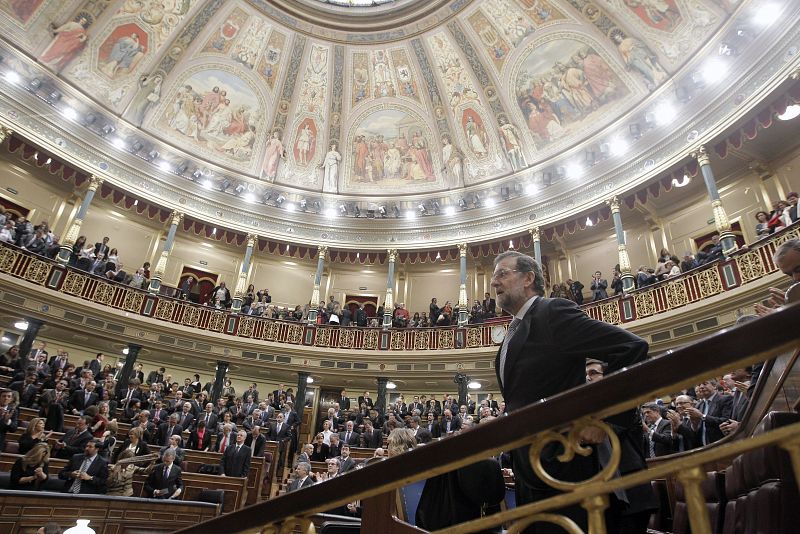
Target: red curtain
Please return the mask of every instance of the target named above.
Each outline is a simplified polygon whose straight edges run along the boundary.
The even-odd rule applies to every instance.
[[[354,319],[355,317],[355,313],[362,303],[363,304],[368,318],[376,317],[379,297],[373,296],[361,296],[347,295],[345,299],[345,304],[350,310]]]
[[[197,299],[197,303],[204,303],[208,301],[211,293],[216,286],[219,275],[194,268],[184,266],[179,281],[179,289],[184,281],[190,276],[194,277],[196,284],[199,284],[199,296]]]

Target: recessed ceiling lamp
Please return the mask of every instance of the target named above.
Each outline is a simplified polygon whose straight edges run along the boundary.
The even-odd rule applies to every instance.
[[[389,381],[388,383],[387,381],[386,388],[392,390],[393,390],[397,388],[397,385],[393,382]]]
[[[753,18],[754,23],[761,27],[765,27],[770,25],[780,17],[780,7],[775,3],[771,3],[762,6],[757,10]]]
[[[159,169],[160,169],[165,172],[170,172],[171,170],[171,166],[169,162],[164,160],[161,160],[158,165]]]
[[[294,212],[296,208],[295,204],[291,202],[287,202],[285,206],[285,209],[290,212]]]
[[[471,389],[479,389],[482,387],[481,383],[480,383],[476,381],[472,381],[468,383],[468,388]]]
[[[256,201],[256,196],[252,193],[249,192],[243,195],[243,199],[247,202],[248,202],[252,203]]]
[[[14,323],[14,327],[20,330],[27,330],[29,326],[28,322],[24,320],[21,320]]]
[[[687,185],[691,182],[691,178],[688,174],[684,174],[682,180],[680,181],[679,182],[677,178],[673,178],[672,183],[673,186],[679,188],[684,187]]]
[[[588,227],[590,227],[594,226],[594,222],[592,221],[590,217],[587,217],[586,223],[584,224]]]
[[[444,214],[448,216],[453,216],[455,213],[455,207],[451,205],[449,205],[444,208]]]
[[[405,217],[408,219],[412,219],[416,218],[416,213],[412,210],[410,210],[405,213]]]
[[[314,382],[314,381],[313,377],[309,376],[308,376],[306,380],[307,384],[313,384]]]
[[[112,140],[112,142],[113,146],[118,149],[123,150],[127,147],[126,146],[125,142],[121,138],[117,137]]]
[[[212,189],[213,187],[213,183],[210,179],[206,179],[205,181],[204,179],[203,186],[207,189]]]
[[[15,84],[19,83],[21,80],[21,76],[20,78],[19,74],[14,71],[8,70],[5,75],[5,79],[9,82]]]
[[[712,57],[707,60],[701,68],[700,70],[703,80],[706,84],[714,83],[724,79],[728,72],[729,68],[727,64],[720,58],[716,57]]]
[[[539,187],[535,184],[534,183],[530,183],[525,186],[525,193],[529,195],[531,195],[535,194],[539,191]]]
[[[122,350],[122,354],[127,355],[129,354],[129,348],[127,347]]]
[[[583,175],[584,171],[583,167],[576,163],[570,163],[565,168],[565,174],[568,179],[574,179],[579,178]]]
[[[62,115],[69,120],[75,121],[78,117],[78,115],[74,108],[67,106],[62,111]]]
[[[629,146],[628,141],[618,137],[613,139],[608,143],[608,147],[611,155],[615,156],[619,156],[624,154],[628,150]]]
[[[494,207],[496,204],[496,200],[492,197],[487,197],[484,202],[485,207],[490,208]]]
[[[675,119],[676,115],[676,111],[675,107],[671,104],[666,102],[662,102],[657,105],[654,110],[655,118],[657,125],[665,125],[671,123]]]
[[[326,208],[325,212],[325,216],[330,219],[334,218],[336,215],[336,210],[333,208]]]
[[[794,104],[787,107],[784,113],[777,115],[778,120],[786,121],[791,120],[799,116],[800,116],[800,104]]]

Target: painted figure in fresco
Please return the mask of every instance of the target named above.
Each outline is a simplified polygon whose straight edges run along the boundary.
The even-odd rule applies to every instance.
[[[113,79],[119,70],[130,72],[134,69],[145,53],[145,47],[140,43],[138,34],[135,32],[128,36],[124,36],[120,38],[115,42],[111,51],[107,62],[100,66],[100,70]]]
[[[88,38],[87,29],[91,22],[89,15],[79,15],[75,21],[70,21],[55,29],[51,23],[54,35],[54,39],[43,52],[39,59],[42,63],[59,71],[64,68],[67,64],[80,54],[83,49]]]
[[[135,126],[141,126],[147,112],[160,100],[161,88],[163,77],[159,74],[152,76],[142,76],[139,80],[139,89],[130,105],[128,113],[129,119]]]
[[[312,145],[314,137],[307,122],[298,135],[296,145],[300,158],[298,163],[301,165],[308,165],[308,155]]]
[[[613,40],[617,45],[619,51],[628,67],[640,73],[646,80],[649,89],[653,89],[662,81],[666,79],[667,75],[657,62],[656,58],[640,40],[630,37],[626,37],[620,32],[613,34]]]
[[[252,148],[256,134],[255,126],[251,125],[246,131],[235,137],[228,140],[220,147],[220,151],[230,153],[240,159],[248,159],[252,153]]]
[[[473,116],[468,116],[465,128],[466,134],[469,141],[472,152],[479,158],[486,156],[487,152],[486,145],[486,132],[480,125],[475,122]]]
[[[369,153],[369,149],[364,135],[360,135],[356,137],[354,148],[355,160],[355,173],[358,178],[363,181],[367,179],[367,158]]]
[[[442,160],[444,163],[443,172],[447,178],[448,188],[456,188],[464,186],[463,167],[463,152],[452,144],[449,134],[444,134],[441,139],[442,145]]]
[[[277,174],[277,170],[280,159],[285,158],[286,155],[284,147],[280,139],[278,130],[275,130],[267,144],[264,162],[262,170],[262,176],[273,182]]]
[[[337,145],[332,143],[329,150],[326,155],[323,162],[324,175],[323,184],[323,192],[328,193],[338,193],[338,170],[341,159],[341,155],[337,150]]]
[[[229,99],[224,99],[219,102],[209,121],[207,127],[203,130],[205,137],[217,138],[222,137],[226,134],[226,130],[229,128],[233,121],[231,113],[229,109],[231,103]],[[246,126],[246,115],[242,117],[242,127]],[[198,111],[198,123],[200,120],[201,112]],[[199,107],[204,106],[201,100]],[[238,126],[233,129],[239,131]],[[242,111],[243,115],[245,110]]]
[[[589,89],[595,99],[601,102],[605,102],[615,94],[617,89],[617,85],[614,81],[614,74],[603,59],[591,50],[580,50],[576,56],[573,56],[573,60],[576,65],[581,66]]]
[[[516,128],[511,124],[507,123],[504,119],[501,119],[499,130],[505,152],[512,169],[515,171],[519,170],[527,164],[521,149],[520,138]]]
[[[431,180],[434,176],[433,166],[431,157],[425,139],[420,131],[417,131],[412,138],[412,150],[409,151],[413,153],[422,173],[422,179]]]
[[[400,151],[392,140],[389,144],[384,160],[385,177],[389,179],[395,179],[399,177],[402,166],[402,157]]]
[[[669,30],[673,28],[680,22],[681,18],[680,13],[672,3],[666,0],[625,0],[625,4],[638,13],[643,13],[645,22],[654,27]]]

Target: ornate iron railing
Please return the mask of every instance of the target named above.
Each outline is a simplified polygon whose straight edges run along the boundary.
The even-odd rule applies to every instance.
[[[276,320],[238,314],[132,288],[44,258],[7,244],[0,244],[0,272],[51,289],[123,311],[153,318],[181,326],[269,342],[337,349],[372,351],[408,351],[476,349],[495,346],[491,332],[495,327],[506,328],[507,322],[501,319],[495,322],[457,327],[390,329],[328,326]],[[731,258],[715,262],[651,286],[633,291],[625,295],[587,304],[582,307],[591,318],[614,324],[622,324],[674,310],[750,283],[778,270],[771,259],[776,248],[788,239],[800,238],[800,227],[796,225],[758,242]]]
[[[424,446],[410,452],[222,517],[178,531],[182,534],[202,534],[216,529],[232,533],[280,534],[295,531],[314,533],[313,515],[359,499],[362,504],[361,532],[390,534],[421,531],[397,520],[393,512],[394,491],[411,483],[429,478],[524,445],[531,445],[532,464],[538,476],[562,494],[440,530],[436,534],[467,534],[505,523],[509,533],[518,533],[531,523],[539,521],[559,524],[569,533],[583,532],[570,520],[558,514],[557,509],[576,503],[588,511],[588,533],[599,534],[606,533],[604,512],[614,491],[638,485],[654,479],[673,477],[683,485],[692,532],[706,534],[712,532],[701,485],[706,479],[706,466],[748,451],[776,444],[789,452],[796,478],[800,481],[800,423],[773,429],[746,439],[731,440],[689,453],[667,458],[648,469],[619,477],[615,476],[620,456],[620,444],[614,432],[603,422],[603,418],[696,383],[707,377],[799,350],[800,343],[795,330],[800,318],[800,305],[794,305],[782,311],[705,339],[660,358],[650,360],[606,377],[603,381],[585,385],[525,407],[505,417],[477,426],[466,433]],[[600,473],[588,480],[573,483],[553,479],[539,465],[537,453],[548,443],[559,442],[566,448],[565,461],[588,451],[580,442],[580,431],[588,427],[600,428],[609,438],[612,451],[610,461]]]

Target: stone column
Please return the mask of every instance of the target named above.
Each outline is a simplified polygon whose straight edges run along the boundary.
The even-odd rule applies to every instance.
[[[383,328],[385,329],[391,327],[394,307],[393,302],[393,292],[395,268],[395,262],[397,254],[397,249],[388,249],[388,266],[387,287],[384,307]]]
[[[717,189],[713,172],[710,163],[710,158],[705,146],[701,146],[691,155],[698,161],[711,202],[716,229],[719,234],[720,239],[723,249],[723,254],[727,256],[735,252],[738,248],[735,237],[731,230],[731,225]]]
[[[453,381],[457,384],[458,392],[458,403],[459,407],[463,405],[467,405],[468,383],[469,379],[460,369],[455,376]]]
[[[99,186],[103,183],[103,179],[93,175],[89,180],[89,185],[80,207],[75,217],[69,226],[67,231],[60,243],[60,249],[57,258],[58,262],[64,264],[68,263],[72,252],[72,248],[79,236],[84,218]]]
[[[458,245],[460,256],[460,280],[458,306],[458,326],[461,327],[465,326],[468,322],[468,315],[469,305],[467,297],[466,285],[467,277],[467,246],[466,242]]]
[[[620,211],[620,203],[618,197],[615,196],[605,202],[610,207],[614,223],[618,247],[618,256],[623,287],[623,291],[627,292],[635,289],[634,277],[632,273],[630,261],[626,246],[625,235],[622,223]]]
[[[173,246],[176,232],[179,224],[184,214],[175,210],[172,214],[171,224],[166,239],[164,247],[158,260],[150,284],[149,291],[152,293],[158,293],[170,253]]]
[[[216,401],[221,395],[222,390],[224,386],[224,382],[229,368],[229,363],[225,361],[217,361],[215,378],[211,394],[211,401],[216,407]]]
[[[258,236],[253,234],[248,234],[245,255],[236,285],[232,302],[231,311],[233,313],[239,313],[241,309],[242,301],[247,288],[247,284],[248,280],[247,276],[250,266],[252,255]]]
[[[25,361],[29,354],[36,337],[41,327],[44,324],[42,320],[28,318],[24,320],[28,323],[28,327],[24,334],[19,346],[18,354],[21,361]]]
[[[386,401],[388,377],[377,377],[377,392],[375,404],[375,408],[377,412],[381,415],[385,414],[386,410]]]
[[[298,381],[296,391],[294,409],[298,417],[298,429],[302,424],[305,404],[305,400],[307,385],[307,380],[309,376],[309,373],[302,371],[298,371]],[[295,433],[299,434],[299,431]]]
[[[540,238],[541,236],[539,227],[538,226],[528,230],[532,238],[534,250],[534,258],[540,267],[544,271],[542,264],[542,259]]]
[[[134,366],[142,346],[134,344],[128,344],[128,353],[126,356],[123,367],[121,371],[116,385],[117,391],[123,391],[127,389],[129,381],[133,373]]]
[[[316,324],[316,321],[318,313],[318,307],[320,300],[320,286],[328,247],[324,245],[318,245],[318,260],[310,304],[308,319],[308,324]]]

